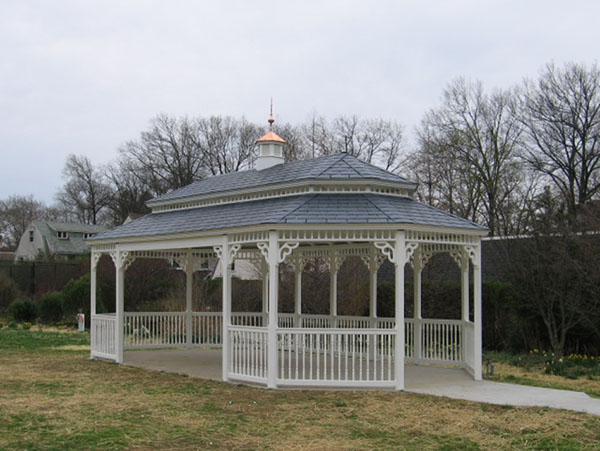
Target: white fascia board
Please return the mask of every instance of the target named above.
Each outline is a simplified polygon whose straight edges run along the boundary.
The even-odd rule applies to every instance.
[[[359,186],[378,186],[388,188],[404,189],[414,192],[418,185],[414,183],[392,182],[373,178],[371,179],[333,179],[329,180],[311,179],[304,179],[299,181],[282,183],[277,183],[252,187],[243,189],[222,191],[207,194],[186,196],[156,201],[151,199],[145,203],[149,207],[157,207],[175,204],[215,199],[225,197],[253,194],[282,189],[290,189],[308,186],[342,186],[346,185]]]
[[[350,231],[361,230],[410,230],[428,232],[455,233],[485,237],[488,233],[487,229],[456,228],[450,227],[419,225],[406,223],[384,224],[377,224],[370,223],[366,224],[267,224],[250,227],[244,227],[212,230],[208,231],[189,232],[177,234],[154,235],[134,237],[122,237],[110,239],[96,240],[89,243],[92,248],[109,244],[118,246],[120,250],[160,250],[209,247],[222,244],[223,235],[276,230],[314,230],[333,231],[346,230]]]

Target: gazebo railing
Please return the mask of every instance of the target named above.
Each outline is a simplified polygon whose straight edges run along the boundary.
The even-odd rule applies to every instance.
[[[114,315],[107,315],[97,314],[91,316],[91,333],[90,337],[91,347],[91,352],[92,356],[97,357],[114,359],[116,355],[116,319]]]
[[[230,352],[229,373],[230,377],[250,382],[265,383],[267,376],[267,332],[266,328],[242,326],[230,326],[229,330],[230,342]]]
[[[277,330],[279,364],[277,378],[277,385],[366,386],[392,386],[394,382],[394,354],[395,332],[390,330],[333,329],[297,329],[281,329]]]
[[[191,334],[187,334],[186,312],[125,312],[124,317],[124,345],[125,349],[188,346],[222,346],[222,312],[193,312],[191,320]],[[472,323],[464,323],[459,320],[421,319],[406,318],[405,323],[405,356],[408,361],[461,364],[473,364],[467,360],[472,355],[473,333]],[[279,313],[278,318],[278,329],[296,331],[300,329],[365,331],[384,330],[394,334],[395,322],[394,318],[379,318],[319,315]],[[114,315],[95,315],[92,319],[94,352],[110,355],[114,354],[114,330]],[[267,314],[254,312],[233,312],[231,318],[231,327],[241,327],[264,328],[267,324]]]

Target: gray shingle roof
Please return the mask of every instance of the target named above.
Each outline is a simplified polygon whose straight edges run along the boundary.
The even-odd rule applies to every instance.
[[[379,224],[402,223],[477,229],[485,229],[474,223],[429,206],[407,198],[373,194],[309,194],[302,195],[228,204],[185,210],[180,210],[151,214],[98,235],[92,239],[109,239],[205,231],[225,228],[267,224],[359,224],[370,223]]]
[[[58,255],[80,255],[89,252],[89,248],[84,239],[84,233],[91,233],[96,234],[107,230],[107,226],[51,222],[49,221],[33,221],[33,223],[45,240],[49,251]],[[68,240],[58,239],[57,232],[69,232]]]
[[[258,187],[301,180],[349,180],[372,179],[397,183],[414,184],[414,182],[382,169],[364,162],[346,153],[340,153],[334,155],[305,160],[295,161],[277,165],[258,171],[253,169],[251,170],[211,177],[197,182],[157,197],[148,202],[149,205],[160,202],[212,194],[235,190]]]

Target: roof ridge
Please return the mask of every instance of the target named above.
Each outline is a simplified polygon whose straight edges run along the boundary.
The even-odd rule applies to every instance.
[[[299,205],[297,207],[286,213],[280,218],[283,220],[285,220],[285,218],[298,210],[305,205],[314,198],[317,194],[314,194],[306,196],[306,200]],[[304,197],[302,196],[297,196],[300,197]]]
[[[337,159],[326,168],[322,171],[315,175],[315,176],[319,176],[324,174],[327,171],[332,168],[335,164],[344,159],[344,157],[348,154],[342,153],[338,154],[341,155],[339,159]],[[336,154],[332,155],[335,156],[335,155]]]
[[[360,173],[357,169],[353,167],[346,161],[345,162],[346,157],[350,156],[352,156],[348,154],[344,154],[344,155],[340,160],[340,162],[344,163],[347,167],[351,169],[357,174],[360,176],[364,175]]]
[[[386,212],[380,208],[369,196],[368,198],[366,194],[361,194],[364,198],[378,210],[390,220],[393,221],[393,218]]]

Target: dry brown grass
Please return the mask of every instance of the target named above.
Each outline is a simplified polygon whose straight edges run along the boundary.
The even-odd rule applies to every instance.
[[[218,448],[235,449],[309,449],[313,450],[372,449],[536,448],[580,448],[597,449],[600,445],[600,418],[580,413],[547,409],[508,408],[406,393],[375,392],[273,391],[210,381],[87,360],[87,352],[63,350],[34,351],[10,350],[0,355],[0,448],[151,448],[194,449]]]

